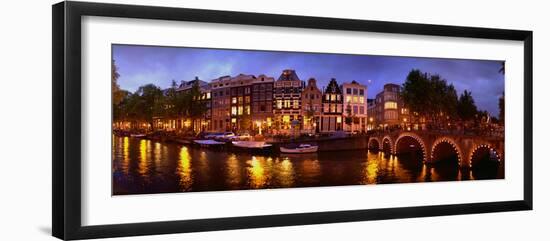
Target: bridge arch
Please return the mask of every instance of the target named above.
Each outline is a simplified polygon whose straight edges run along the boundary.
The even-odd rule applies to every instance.
[[[489,159],[495,158],[499,165],[500,164],[501,164],[503,159],[501,153],[499,153],[497,149],[488,144],[480,144],[475,147],[472,150],[469,155],[468,163],[470,168],[474,167],[477,161],[482,161],[478,159],[491,158]],[[495,155],[492,158],[491,155]],[[489,155],[488,157],[484,155]]]
[[[454,154],[456,157],[457,165],[461,167],[462,160],[464,159],[462,156],[462,152],[459,146],[452,138],[446,137],[440,137],[434,141],[432,145],[431,154],[430,158],[432,163],[436,163],[438,160],[445,159],[452,159]]]
[[[391,154],[394,154],[394,150],[393,148],[394,144],[390,136],[387,135],[382,138],[381,149],[383,152],[387,152]]]
[[[403,146],[399,144],[404,144],[405,140],[413,140],[413,142],[416,142],[419,146],[419,148],[418,148],[421,152],[422,156],[422,160],[424,163],[427,159],[427,155],[428,155],[425,142],[424,141],[421,137],[414,133],[408,132],[404,132],[406,133],[401,133],[398,137],[395,142],[394,151],[395,154],[399,154],[403,147]]]
[[[379,139],[380,138],[370,137],[368,143],[368,149],[371,150],[375,150],[377,151],[382,149],[381,143]]]

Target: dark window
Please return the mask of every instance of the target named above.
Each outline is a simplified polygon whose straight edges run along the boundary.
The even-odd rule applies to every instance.
[[[363,96],[364,94],[364,89],[360,89],[359,91],[359,95]]]
[[[351,94],[352,93],[352,89],[350,88],[346,88],[346,92],[347,94]]]

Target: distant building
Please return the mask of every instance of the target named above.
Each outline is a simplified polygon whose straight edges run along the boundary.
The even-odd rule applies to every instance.
[[[223,76],[218,78],[211,81],[212,103],[212,131],[220,132],[231,131],[231,117],[230,112],[231,110],[230,83],[232,79],[230,76]]]
[[[298,77],[295,71],[290,69],[288,69],[283,71],[279,78],[274,83],[274,93],[273,97],[275,105],[274,111],[273,111],[276,124],[275,128],[278,132],[289,134],[292,127],[297,128],[301,128],[295,125],[301,123],[302,119],[301,102],[302,92],[304,84]]]
[[[342,129],[343,99],[342,92],[335,79],[332,78],[329,83],[327,87],[325,88],[322,101],[323,105],[323,111],[321,119],[321,127],[320,132],[331,132],[343,130]]]
[[[321,90],[317,86],[315,78],[310,78],[307,83],[302,93],[302,101],[301,99],[303,122],[303,132],[308,133],[318,133],[320,129],[320,120],[322,112],[322,98],[323,96]]]
[[[231,119],[231,129],[235,132],[241,133],[246,131],[251,130],[252,126],[251,111],[251,85],[256,78],[255,76],[251,75],[239,74],[231,80],[230,85],[230,95],[231,99],[230,104],[231,109],[230,113]]]
[[[343,113],[344,119],[344,130],[352,132],[367,132],[367,104],[366,100],[367,96],[367,86],[360,84],[354,80],[350,83],[343,83],[342,88],[344,103],[343,107],[344,109]],[[350,118],[351,124],[346,124],[346,118]]]
[[[261,75],[252,80],[252,111],[251,109],[252,128],[255,134],[270,132],[270,129],[272,125],[273,117],[273,90],[274,78],[263,75]]]
[[[195,76],[195,79],[190,81],[182,81],[176,91],[181,92],[185,92],[191,90],[195,84],[198,84],[201,95],[197,101],[204,103],[206,107],[206,111],[202,117],[193,121],[195,122],[190,124],[195,132],[207,131],[211,129],[211,111],[212,105],[211,100],[211,88],[210,84],[202,80]],[[180,120],[178,121],[184,125],[182,126],[186,126],[190,125],[183,122],[186,120]]]
[[[384,85],[384,90],[376,95],[375,104],[375,117],[378,129],[408,128],[410,124],[409,111],[405,106],[403,101],[400,96],[401,88],[398,84],[389,84]]]
[[[368,118],[367,125],[367,129],[368,131],[376,129],[377,125],[376,120],[376,104],[375,99],[367,99],[367,114]]]

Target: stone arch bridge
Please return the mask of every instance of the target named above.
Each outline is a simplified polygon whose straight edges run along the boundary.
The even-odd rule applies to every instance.
[[[415,152],[420,156],[425,163],[434,163],[452,156],[457,161],[459,166],[471,168],[482,157],[490,156],[502,163],[504,160],[504,138],[495,136],[485,136],[458,134],[429,131],[396,131],[392,132],[381,132],[370,134],[368,142],[368,148],[372,150],[379,150],[391,154],[396,155]]]

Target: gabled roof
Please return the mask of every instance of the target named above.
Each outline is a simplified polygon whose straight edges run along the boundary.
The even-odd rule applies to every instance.
[[[341,94],[341,90],[340,87],[336,81],[336,79],[332,77],[328,85],[325,90],[325,93]]]
[[[286,69],[285,71],[284,69],[278,80],[279,81],[300,81],[300,80],[295,71],[295,70],[290,69]]]

